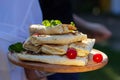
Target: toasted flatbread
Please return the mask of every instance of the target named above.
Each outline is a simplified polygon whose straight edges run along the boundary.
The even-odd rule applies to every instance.
[[[41,46],[35,46],[31,43],[29,39],[28,39],[24,42],[23,47],[24,49],[35,52],[36,53],[40,52],[41,50]]]
[[[48,35],[49,34],[63,34],[73,32],[76,30],[77,30],[76,27],[69,24],[61,24],[51,27],[47,27],[39,24],[35,24],[30,26],[30,30],[29,30],[31,35],[35,33],[44,34]]]
[[[66,65],[70,65],[79,66],[85,66],[87,64],[88,60],[88,56],[84,57],[76,57],[76,59],[70,59],[65,56],[51,55],[37,55],[23,54],[16,54],[19,59],[21,60],[28,61],[41,62],[52,64]]]
[[[46,54],[53,54],[62,55],[66,54],[68,47],[68,45],[42,45],[41,48],[41,52],[42,52]]]
[[[63,45],[72,43],[77,41],[81,41],[87,39],[87,35],[82,33],[77,33],[75,34],[71,34],[57,35],[40,35],[38,36],[34,35],[29,38],[32,44],[34,44],[36,46],[46,44],[58,44]]]
[[[78,42],[72,43],[68,45],[42,45],[41,48],[41,52],[42,52],[46,54],[53,54],[62,55],[66,54],[68,48],[72,48],[76,49],[77,53],[77,56],[87,56],[90,52],[92,49],[95,42],[95,39],[90,39],[89,37],[89,39],[81,41],[82,42]]]
[[[79,56],[87,56],[93,48],[93,47],[95,43],[95,39],[91,39],[89,38],[80,42],[71,43],[69,46],[71,49],[71,47],[75,49],[76,49],[78,57]]]
[[[49,54],[53,54],[62,55],[66,54],[68,48],[72,48],[76,49],[78,55],[76,56],[87,56],[89,54],[93,47],[95,42],[95,39],[91,39],[89,38],[86,40],[84,40],[80,42],[70,43],[72,44],[60,45],[49,45],[45,44],[40,46],[36,46],[34,45],[29,41],[25,42],[23,45],[24,48],[30,51],[32,51],[36,53],[43,52],[41,53]]]

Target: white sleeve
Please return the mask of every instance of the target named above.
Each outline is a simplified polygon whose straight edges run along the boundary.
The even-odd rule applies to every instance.
[[[42,19],[42,13],[39,5],[38,0],[0,0],[0,80],[24,80],[22,79],[23,71],[21,67],[16,67],[15,69],[13,65],[11,65],[7,58],[8,46],[13,43],[21,41],[24,41],[29,35],[29,30],[28,32],[29,25],[34,24],[36,24],[41,23]],[[13,71],[13,67],[14,69]]]
[[[4,33],[8,36],[9,36],[12,37],[10,36],[16,37],[17,35],[17,37],[25,39],[25,38],[29,36],[29,32],[28,29],[31,24],[36,24],[41,23],[42,19],[42,14],[39,4],[38,0],[11,0],[13,1],[9,0],[0,0],[0,25],[2,28],[0,29],[0,33],[1,31],[3,35],[0,35],[0,38],[5,38],[5,39],[7,38],[9,41],[9,39],[11,40],[9,37],[8,39],[5,35],[4,37]]]

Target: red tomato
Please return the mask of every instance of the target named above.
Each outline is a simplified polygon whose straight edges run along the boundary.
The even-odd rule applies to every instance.
[[[93,55],[93,61],[98,63],[102,62],[103,58],[102,54],[98,53],[97,53]]]
[[[69,59],[75,59],[77,57],[77,53],[76,49],[72,48],[70,48],[67,50],[67,54],[66,54]]]

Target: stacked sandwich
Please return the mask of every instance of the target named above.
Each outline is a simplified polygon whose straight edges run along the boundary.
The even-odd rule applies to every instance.
[[[30,61],[34,61],[46,63],[52,64],[67,65],[83,66],[87,65],[88,61],[88,58],[89,54],[93,47],[95,42],[95,39],[91,39],[87,37],[87,35],[82,33],[76,30],[78,29],[72,24],[66,24],[58,23],[60,24],[50,25],[46,26],[46,25],[35,24],[30,26],[30,37],[24,42],[23,46],[26,50],[26,51],[20,54],[17,54],[18,58],[21,60]],[[58,21],[52,21],[55,23]]]

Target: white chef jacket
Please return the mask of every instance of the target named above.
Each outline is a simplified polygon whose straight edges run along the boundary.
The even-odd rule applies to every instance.
[[[8,50],[8,46],[16,42],[21,42],[19,41],[23,42],[29,35],[29,29],[28,29],[31,24],[37,24],[41,23],[42,19],[42,15],[38,0],[0,0],[0,80],[25,80],[25,78],[24,71],[22,67],[16,66],[10,62],[9,61],[7,57]]]

